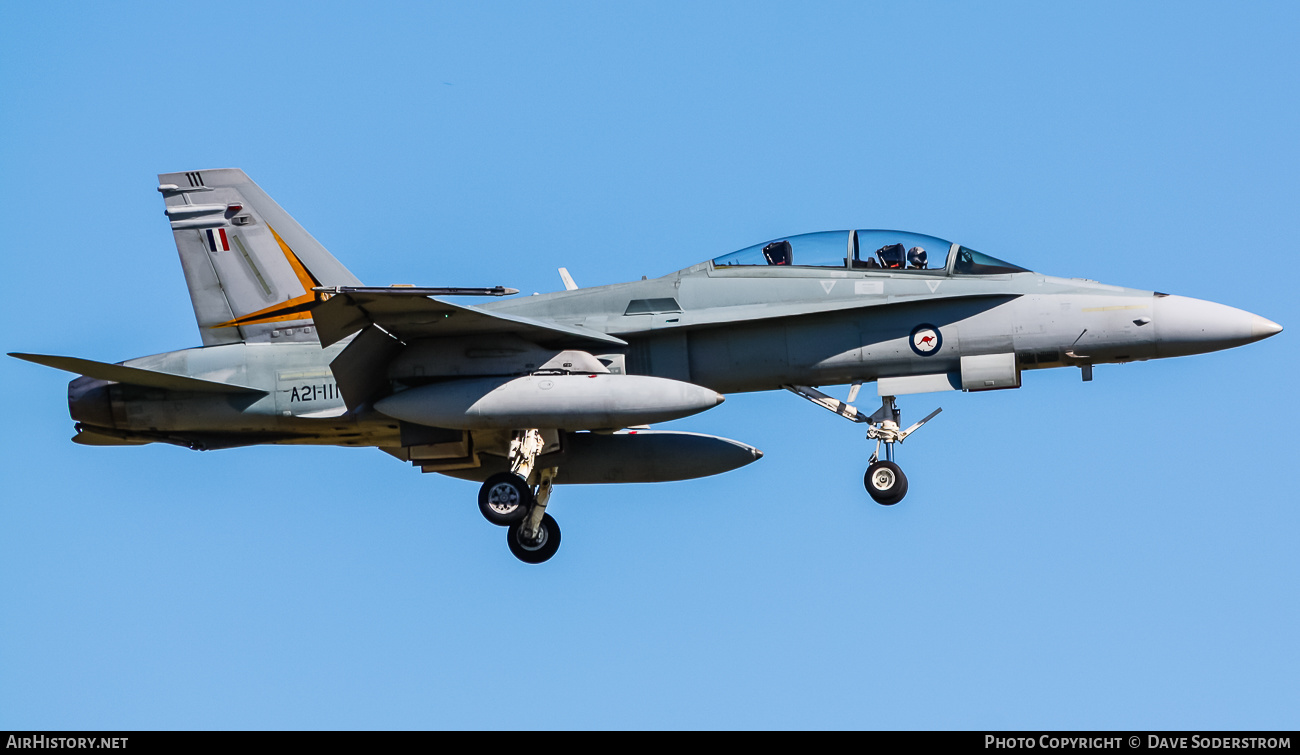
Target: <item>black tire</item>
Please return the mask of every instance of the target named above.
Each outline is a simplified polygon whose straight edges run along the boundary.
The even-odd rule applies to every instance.
[[[512,553],[520,560],[526,563],[535,564],[545,562],[555,554],[560,544],[561,536],[560,530],[555,519],[548,514],[544,514],[540,527],[540,535],[538,543],[527,543],[523,541],[521,534],[523,527],[523,522],[516,522],[511,524],[507,532],[508,545]]]
[[[869,466],[864,476],[864,485],[871,496],[876,502],[882,505],[893,505],[901,501],[908,491],[908,480],[897,464],[889,461],[878,461]]]
[[[494,525],[507,526],[523,518],[534,503],[534,498],[530,488],[520,477],[511,473],[505,472],[492,475],[484,483],[479,492],[478,501],[480,510],[484,517]]]

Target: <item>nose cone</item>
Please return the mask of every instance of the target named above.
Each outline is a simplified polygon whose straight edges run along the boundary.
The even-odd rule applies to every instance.
[[[1254,320],[1252,324],[1252,341],[1257,340],[1261,340],[1279,333],[1284,329],[1279,324],[1257,315],[1253,315]]]
[[[1191,298],[1171,295],[1156,298],[1154,306],[1154,319],[1156,327],[1156,357],[1169,357],[1205,353],[1239,346],[1266,338],[1281,332],[1282,326],[1255,314],[1212,302]]]

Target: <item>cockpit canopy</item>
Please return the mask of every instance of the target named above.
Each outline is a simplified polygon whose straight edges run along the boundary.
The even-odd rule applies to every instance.
[[[1028,272],[1026,269],[936,237],[900,231],[882,230],[848,230],[811,233],[786,237],[755,245],[714,259],[713,267],[762,266],[818,267],[915,272],[932,275],[980,275]]]

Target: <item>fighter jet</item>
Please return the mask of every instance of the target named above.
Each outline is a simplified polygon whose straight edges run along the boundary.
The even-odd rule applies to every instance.
[[[376,447],[423,470],[481,483],[477,503],[487,521],[506,528],[508,548],[524,563],[541,563],[555,555],[562,534],[547,508],[555,484],[640,483],[690,479],[734,470],[763,456],[749,444],[707,435],[647,428],[713,408],[732,392],[787,390],[865,427],[874,446],[863,477],[867,493],[879,504],[896,505],[908,492],[908,480],[895,460],[895,448],[939,411],[904,429],[896,397],[927,392],[1015,390],[1028,370],[1075,367],[1090,381],[1094,365],[1190,355],[1239,346],[1277,334],[1282,326],[1252,313],[1197,299],[1040,274],[976,250],[928,235],[890,230],[845,230],[801,234],[767,241],[652,279],[581,289],[562,267],[563,291],[513,298],[514,288],[365,287],[239,169],[162,173],[158,182],[204,345],[110,364],[69,357],[12,353],[14,357],[79,374],[67,390],[76,443],[95,446],[165,443],[203,450],[262,444],[313,444]],[[863,383],[874,383],[881,406],[868,414],[854,405]],[[844,401],[818,390],[829,385],[851,385]],[[489,297],[476,305],[450,302],[449,297]]]

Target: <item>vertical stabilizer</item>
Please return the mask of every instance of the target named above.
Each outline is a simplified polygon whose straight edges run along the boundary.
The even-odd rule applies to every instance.
[[[314,300],[312,286],[355,286],[361,283],[289,215],[238,168],[160,174],[159,185],[178,250],[204,345],[278,340],[315,341],[314,327],[308,307]]]

